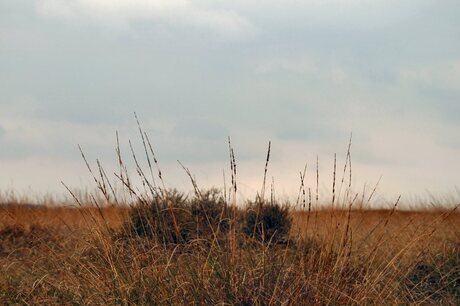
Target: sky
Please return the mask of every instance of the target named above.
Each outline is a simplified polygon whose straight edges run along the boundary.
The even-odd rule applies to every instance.
[[[318,155],[322,190],[330,190],[335,152],[341,175],[351,132],[352,185],[356,190],[375,185],[381,176],[378,192],[391,200],[400,194],[407,198],[430,195],[458,195],[460,162],[460,8],[458,1],[428,0],[306,0],[302,1],[208,0],[0,0],[0,190],[16,190],[24,192],[65,192],[61,181],[75,188],[91,188],[92,181],[78,150],[79,143],[92,164],[98,157],[111,174],[116,167],[115,147],[117,130],[125,159],[130,160],[128,140],[142,156],[134,112],[149,135],[154,147],[168,187],[192,188],[177,159],[189,168],[200,186],[223,186],[224,174],[229,182],[228,135],[232,140],[238,167],[238,182],[243,195],[261,191],[268,140],[272,142],[268,178],[274,178],[276,192],[286,196],[296,195],[300,182],[299,173],[307,162],[307,185],[313,188]]]

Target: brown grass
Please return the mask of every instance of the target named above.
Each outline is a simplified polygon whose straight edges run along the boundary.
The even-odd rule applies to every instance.
[[[117,207],[94,208],[24,207],[13,205],[2,207],[0,211],[0,299],[3,303],[52,304],[213,304],[226,303],[243,305],[256,304],[351,304],[438,303],[455,304],[459,302],[459,247],[460,215],[443,211],[340,210],[292,211],[294,222],[289,244],[263,244],[244,237],[236,237],[236,257],[232,259],[224,240],[218,247],[196,240],[186,244],[163,246],[141,238],[121,238],[113,233],[121,229],[128,216],[128,209]],[[427,282],[434,274],[434,285]]]

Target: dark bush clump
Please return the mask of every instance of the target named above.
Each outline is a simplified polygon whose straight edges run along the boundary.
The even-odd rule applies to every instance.
[[[141,201],[131,210],[128,230],[132,235],[154,239],[165,245],[169,244],[186,243],[196,239],[212,239],[215,234],[227,232],[229,227],[229,213],[225,202],[218,189],[212,189],[190,199],[187,199],[185,195],[175,190],[166,191],[156,196],[152,199],[148,201]]]
[[[190,213],[187,209],[187,200],[185,195],[175,190],[169,190],[157,195],[148,201],[144,200],[138,203],[130,212],[130,222],[127,227],[131,233],[136,236],[151,238],[156,239],[163,244],[177,243],[188,240],[189,233],[185,229],[189,227],[189,223],[191,222]]]
[[[289,234],[292,222],[292,219],[289,213],[289,207],[286,205],[281,205],[277,203],[265,203],[258,199],[257,201],[249,203],[248,208],[246,212],[243,231],[246,235],[261,241],[273,243],[281,243],[286,242]]]
[[[197,228],[196,232],[199,237],[214,235],[215,234],[228,232],[230,221],[230,211],[221,193],[218,189],[211,189],[193,198],[190,202],[191,215],[193,216]]]
[[[456,304],[460,303],[460,247],[457,245],[452,247],[445,253],[434,257],[427,261],[421,261],[414,265],[407,278],[407,287],[410,291],[410,298],[415,302],[422,301],[435,304]]]

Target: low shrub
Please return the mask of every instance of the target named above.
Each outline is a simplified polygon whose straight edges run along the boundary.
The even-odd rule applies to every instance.
[[[220,191],[220,190],[214,188],[204,192],[199,196],[194,197],[190,202],[190,211],[196,225],[196,233],[198,237],[207,237],[211,235],[226,233],[228,232],[231,219],[230,211],[225,200]]]
[[[274,243],[286,242],[292,225],[292,219],[289,213],[289,207],[286,205],[282,205],[278,203],[265,203],[259,199],[254,202],[249,202],[244,221],[243,232],[247,235],[260,241]]]
[[[130,219],[127,225],[128,232],[136,236],[152,238],[163,244],[178,243],[189,239],[189,231],[191,219],[189,210],[187,208],[187,199],[185,195],[175,190],[169,190],[155,196],[148,201],[145,200],[141,201],[130,210]]]
[[[136,236],[144,237],[154,239],[165,245],[170,244],[187,243],[197,239],[211,239],[215,234],[227,232],[229,227],[229,212],[225,201],[218,189],[210,189],[190,199],[176,190],[170,190],[156,196],[152,200],[139,202],[130,212],[130,219],[128,225],[128,232]]]
[[[434,257],[430,259],[421,261],[415,264],[408,275],[407,282],[407,289],[409,289],[411,299],[416,303],[425,302],[436,304],[456,304],[460,303],[460,245],[452,246],[446,253]]]

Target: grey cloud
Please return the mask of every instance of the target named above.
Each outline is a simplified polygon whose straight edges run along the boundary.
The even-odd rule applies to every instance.
[[[434,118],[440,122],[453,123],[460,125],[460,103],[458,102],[460,99],[460,91],[456,89],[451,89],[443,88],[433,84],[416,83],[410,87],[413,95],[412,99],[405,101],[406,107],[404,108],[407,113],[414,114],[419,114],[419,118],[426,117],[430,119]]]
[[[126,120],[127,113],[117,112],[112,106],[104,107],[100,104],[78,103],[73,103],[65,100],[60,103],[36,110],[33,115],[36,118],[46,120],[71,122],[81,124],[93,125],[106,124],[114,124],[122,122]]]
[[[430,99],[425,101],[425,108],[430,108],[435,110],[438,116],[444,119],[460,124],[460,91],[446,90],[441,90],[434,88],[425,88],[420,90],[420,92],[425,94],[425,96]]]
[[[124,0],[115,2],[95,1],[89,2],[74,0],[63,2],[51,0],[41,0],[37,2],[37,10],[38,14],[45,18],[56,18],[65,22],[78,23],[92,23],[99,26],[124,30],[131,28],[132,24],[138,21],[153,21],[178,26],[184,26],[188,28],[207,29],[210,33],[214,32],[220,36],[227,36],[231,39],[236,39],[246,35],[251,34],[255,31],[254,26],[248,19],[232,10],[216,9],[209,7],[197,5],[190,1],[138,1],[136,2]]]
[[[118,126],[136,126],[131,112],[137,111],[145,125],[153,128],[152,139],[161,159],[173,162],[177,159],[199,163],[227,160],[226,136],[230,134],[236,143],[241,139],[246,149],[261,141],[264,147],[267,139],[294,142],[310,142],[327,147],[332,143],[346,143],[350,132],[361,133],[363,138],[378,137],[379,126],[403,126],[460,124],[459,93],[452,73],[444,73],[442,69],[428,69],[427,78],[416,79],[428,68],[457,60],[460,53],[459,24],[460,19],[457,1],[379,1],[346,3],[342,1],[295,1],[289,4],[271,0],[263,5],[256,1],[222,1],[178,2],[190,4],[177,16],[163,12],[161,17],[138,18],[133,15],[145,13],[140,10],[127,12],[127,28],[122,28],[123,21],[111,19],[120,26],[101,25],[100,10],[94,23],[87,20],[92,7],[85,7],[84,15],[72,21],[42,8],[38,15],[34,2],[8,0],[0,2],[0,65],[1,117],[11,115],[45,121],[64,122],[93,127],[104,126],[110,136]],[[30,156],[63,156],[70,159],[79,158],[75,145],[84,135],[65,140],[65,136],[45,139],[43,145],[13,141],[0,129],[2,158],[24,158]],[[382,164],[386,162],[370,152],[356,153],[360,163]],[[113,154],[113,146],[93,144],[86,149],[98,157],[103,153]],[[409,67],[414,79],[402,81],[400,72]],[[261,158],[255,153],[243,151],[239,159]],[[232,39],[232,31],[224,30],[232,25],[235,19],[236,35],[243,39]],[[217,17],[210,23],[198,24],[200,18]],[[183,13],[193,10],[194,21]],[[445,140],[453,149],[456,145],[455,140]],[[443,86],[446,74],[450,85]],[[197,11],[211,13],[197,16]],[[59,4],[48,0],[40,3]],[[210,29],[218,24],[218,31]],[[80,133],[93,133],[89,130]]]
[[[193,118],[179,118],[176,123],[174,130],[174,134],[180,137],[189,137],[202,139],[215,140],[219,140],[224,141],[229,134],[228,130],[219,123],[210,121],[204,118],[195,117]]]
[[[322,125],[315,123],[310,123],[306,120],[304,121],[300,121],[296,123],[291,122],[277,128],[276,136],[282,139],[292,140],[313,142],[318,143],[327,143],[333,141],[333,142],[346,140],[347,136],[350,133],[332,125]]]
[[[67,135],[71,130],[62,129],[62,134],[58,137],[50,137],[46,142],[38,143],[32,139],[29,141],[26,139],[17,139],[14,137],[0,137],[0,159],[5,160],[20,160],[34,157],[70,159],[80,159],[80,154],[77,147],[78,141],[78,136],[74,135]],[[86,151],[94,156],[114,156],[114,145],[109,147],[104,144],[93,143]]]
[[[360,146],[359,150],[353,150],[352,155],[353,162],[356,162],[369,165],[376,165],[381,166],[394,165],[401,164],[397,162],[398,161],[388,159],[388,158],[381,156],[378,152],[374,152],[366,149],[361,146]]]
[[[437,144],[438,144],[444,147],[454,150],[460,150],[460,138],[458,137],[460,130],[460,129],[456,129],[452,128],[445,132],[440,135],[437,135],[436,140]]]

